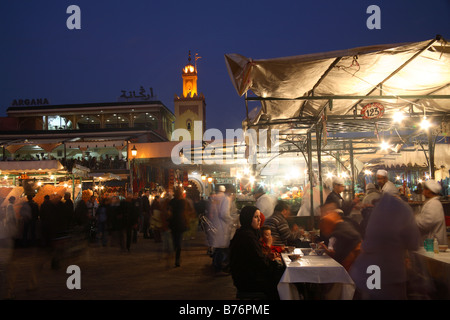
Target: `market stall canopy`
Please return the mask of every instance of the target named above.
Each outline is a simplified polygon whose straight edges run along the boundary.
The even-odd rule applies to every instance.
[[[91,173],[90,172],[89,177],[97,179],[106,180],[104,181],[113,180],[121,180],[122,178],[118,175],[111,173],[106,173],[100,172],[98,173]]]
[[[359,103],[382,102],[388,112],[402,108],[414,108],[414,112],[432,111],[449,112],[450,106],[450,44],[438,35],[435,39],[411,43],[379,45],[355,48],[347,50],[270,59],[254,60],[238,54],[226,54],[225,59],[231,80],[240,97],[249,91],[256,96],[255,100],[261,100],[261,108],[258,113],[248,124],[254,124],[263,119],[268,122],[280,119],[288,119],[304,117],[319,117],[326,107],[328,115],[343,115],[352,114]],[[392,99],[378,99],[381,94]],[[433,99],[422,96],[433,95]],[[330,106],[330,98],[334,99]],[[435,98],[438,94],[442,98]],[[373,96],[373,100],[367,98]]]
[[[35,172],[56,172],[60,171],[65,170],[64,166],[57,160],[43,160],[39,161],[4,161],[0,162],[0,170],[2,174],[16,174]]]

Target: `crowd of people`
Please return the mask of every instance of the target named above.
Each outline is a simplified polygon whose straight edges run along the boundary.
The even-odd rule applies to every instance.
[[[312,241],[322,248],[348,271],[356,286],[355,299],[407,299],[412,296],[429,298],[433,293],[430,284],[417,285],[414,278],[424,269],[411,253],[423,245],[425,239],[436,238],[440,244],[447,244],[447,235],[444,210],[439,198],[442,189],[439,183],[433,180],[427,180],[423,185],[423,195],[426,200],[420,212],[416,214],[395,185],[389,181],[385,170],[378,170],[377,175],[377,184],[367,184],[365,198],[349,201],[343,200],[344,183],[342,179],[334,178],[332,184],[332,190],[320,208],[321,213],[319,225],[320,233],[305,241],[305,229],[289,222],[291,214],[289,205],[282,200],[276,201],[258,188],[254,193],[256,201],[254,206],[244,206],[238,214],[237,228],[233,228],[235,208],[231,207],[230,197],[227,198],[224,187],[210,200],[207,215],[211,223],[210,232],[211,244],[217,253],[213,260],[216,270],[230,273],[238,291],[247,292],[263,292],[268,299],[278,299],[276,287],[282,273],[283,267],[280,256],[286,246],[308,247]],[[367,268],[371,265],[378,265],[383,272],[380,290],[370,290],[367,285]],[[355,219],[351,212],[360,212],[360,219]]]
[[[43,153],[41,154],[27,154],[23,156],[16,154],[15,157],[5,157],[1,160],[6,161],[31,161],[54,160],[59,160],[70,172],[76,164],[83,166],[92,170],[111,169],[126,169],[127,163],[127,157],[121,158],[117,155],[113,156],[107,154],[98,156],[99,157],[90,155],[82,157],[78,157],[68,158],[62,157],[58,158],[50,155],[46,155]]]
[[[29,195],[19,211],[19,222],[14,211],[15,197],[8,198],[9,203],[1,219],[2,247],[14,244],[3,239],[11,239],[21,246],[34,245],[51,248],[54,241],[77,233],[84,241],[103,246],[116,246],[125,252],[130,252],[138,239],[138,233],[142,233],[144,239],[152,239],[161,244],[161,251],[167,261],[172,257],[175,268],[181,265],[182,240],[194,236],[200,227],[205,231],[208,251],[212,259],[212,266],[217,276],[231,276],[237,292],[261,292],[269,299],[278,299],[277,286],[285,268],[280,255],[287,246],[308,247],[312,242],[325,249],[327,253],[348,271],[356,286],[355,299],[407,299],[412,267],[416,262],[409,253],[418,249],[425,239],[436,238],[440,244],[448,244],[444,212],[439,197],[441,186],[435,180],[427,180],[423,185],[423,194],[426,200],[420,213],[414,214],[410,206],[401,196],[398,189],[387,180],[387,172],[380,170],[377,174],[377,184],[367,184],[365,197],[361,200],[345,201],[342,196],[344,182],[338,178],[333,179],[332,190],[320,208],[319,233],[309,237],[303,226],[292,223],[290,206],[287,202],[275,199],[259,187],[254,191],[255,203],[237,210],[234,191],[221,186],[206,199],[190,195],[181,187],[176,187],[172,193],[150,194],[150,189],[124,195],[116,193],[98,198],[93,195],[73,203],[70,192],[61,197],[57,194],[46,195],[43,203],[39,205],[33,201],[33,196]],[[383,271],[381,290],[367,290],[367,267],[371,265],[378,265]],[[361,213],[361,219],[355,220],[352,215],[355,210]],[[54,267],[58,267],[58,254],[53,252]]]

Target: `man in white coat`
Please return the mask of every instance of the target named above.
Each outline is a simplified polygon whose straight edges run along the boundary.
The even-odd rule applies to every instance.
[[[439,199],[441,187],[435,180],[427,180],[424,184],[423,194],[426,199],[421,211],[416,216],[416,222],[421,234],[421,245],[423,245],[423,240],[429,238],[433,239],[436,235],[439,244],[443,245],[447,244],[447,236],[445,218],[443,206]]]
[[[233,221],[230,212],[230,198],[225,194],[226,188],[223,186],[219,186],[218,192],[211,197],[209,205],[209,218],[215,230],[211,235],[211,240],[210,244],[213,249],[213,265],[217,274],[227,271],[229,258],[228,255],[228,251],[231,238],[232,225]]]
[[[377,183],[381,191],[381,193],[389,193],[393,195],[395,195],[399,194],[399,189],[392,182],[388,180],[388,172],[385,170],[378,170],[376,175],[377,181]]]

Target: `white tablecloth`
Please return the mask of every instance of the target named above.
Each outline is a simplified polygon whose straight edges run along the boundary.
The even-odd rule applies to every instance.
[[[338,290],[337,295],[330,296],[330,299],[352,300],[355,290],[355,286],[353,281],[343,266],[327,255],[317,256],[311,254],[307,256],[302,255],[300,259],[292,263],[286,254],[282,254],[286,269],[277,287],[279,295],[281,300],[293,300],[300,299],[298,291],[294,283],[335,283]]]
[[[433,252],[427,252],[422,246],[418,251],[414,252],[424,263],[429,276],[430,276],[436,281],[440,284],[440,292],[441,296],[440,299],[450,299],[450,249],[447,249],[446,252],[440,252],[436,254]]]

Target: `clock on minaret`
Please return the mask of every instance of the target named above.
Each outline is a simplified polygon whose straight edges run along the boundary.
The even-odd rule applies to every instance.
[[[199,125],[199,121],[201,121],[201,131],[202,135],[205,130],[206,124],[206,115],[205,111],[206,106],[204,94],[198,94],[197,87],[197,64],[193,65],[191,62],[191,53],[189,50],[188,63],[182,70],[183,93],[180,97],[175,94],[174,104],[174,108],[176,120],[174,129],[187,129],[191,134],[192,141],[194,138],[194,125]],[[196,61],[199,57],[195,57]]]

